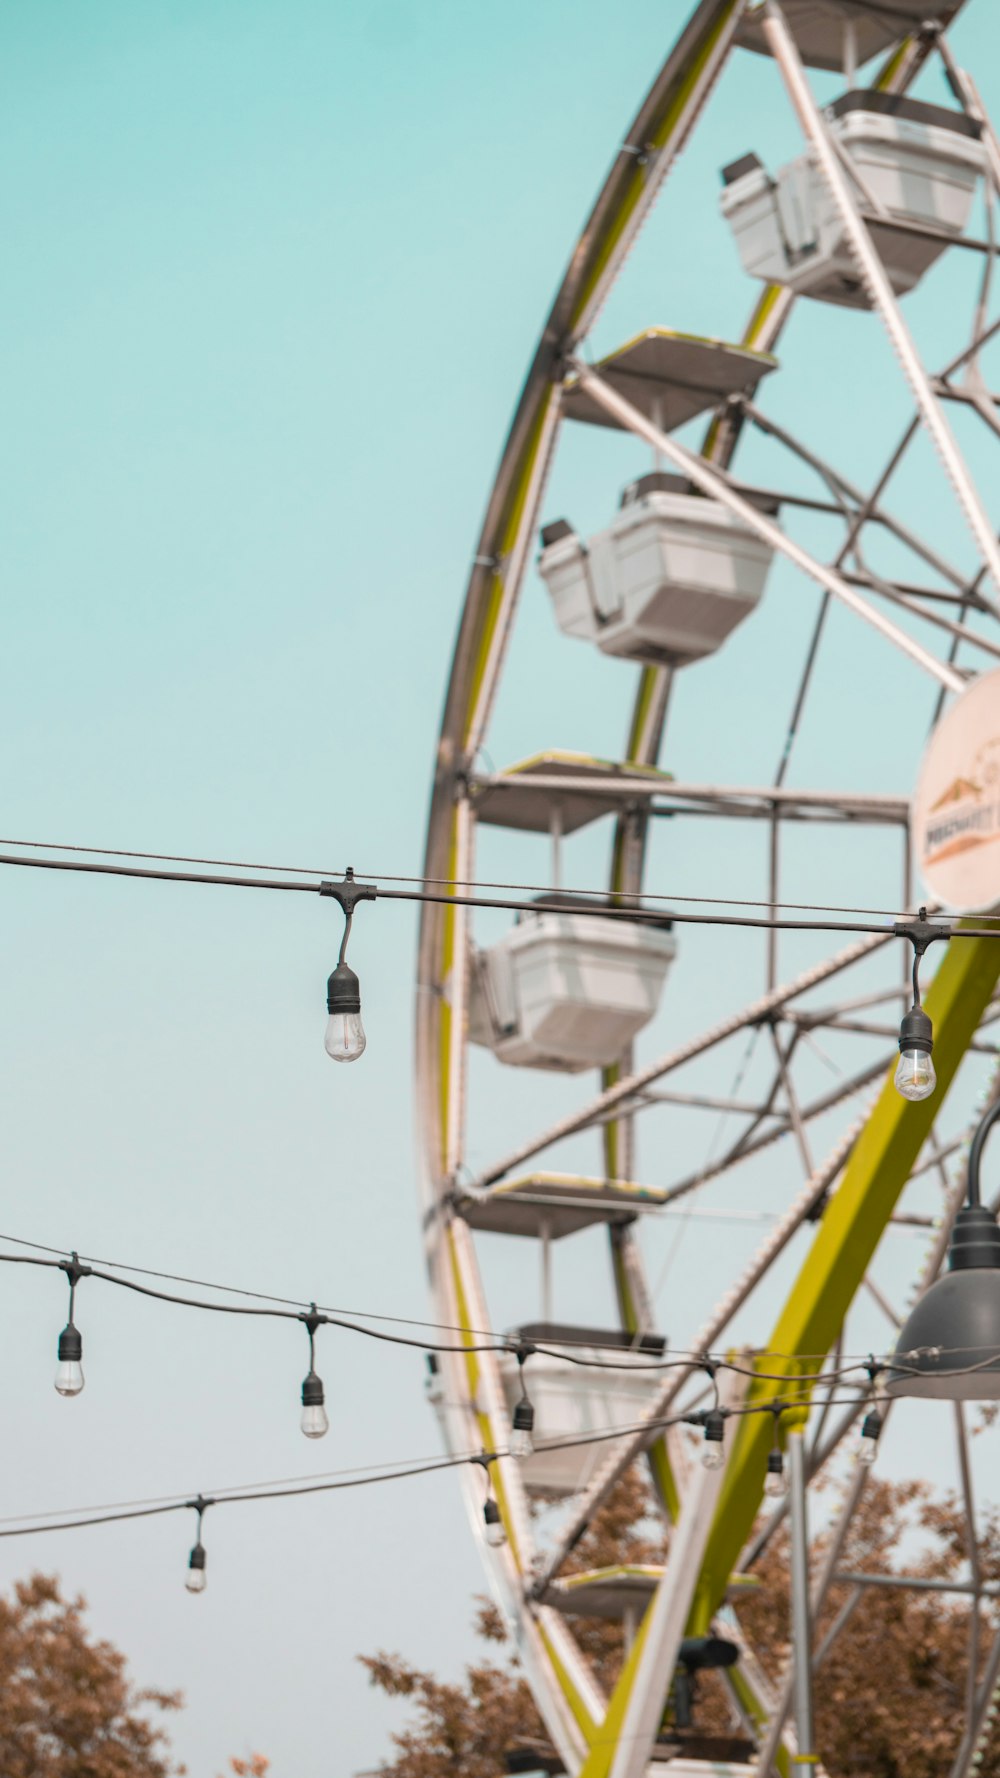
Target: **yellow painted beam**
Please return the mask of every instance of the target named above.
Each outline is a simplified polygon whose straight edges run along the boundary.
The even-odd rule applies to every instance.
[[[834,1342],[887,1223],[976,1030],[1000,975],[1000,938],[953,939],[924,1002],[934,1024],[934,1057],[939,1085],[928,1100],[911,1104],[896,1092],[890,1075],[851,1155],[840,1188],[832,1197],[801,1271],[771,1334],[769,1352],[782,1355],[780,1366],[766,1358],[761,1368],[801,1373],[807,1387]],[[750,1415],[739,1422],[695,1600],[689,1633],[702,1633],[723,1601],[730,1576],[758,1509],[774,1430],[771,1415]],[[761,1378],[753,1383],[746,1404],[751,1407],[780,1399],[789,1385]]]

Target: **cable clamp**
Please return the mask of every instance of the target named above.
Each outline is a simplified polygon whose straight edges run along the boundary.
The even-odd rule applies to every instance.
[[[81,1264],[75,1251],[69,1260],[62,1259],[58,1262],[59,1266],[65,1273],[73,1289],[81,1278],[92,1275],[92,1269],[89,1265]]]
[[[954,928],[950,923],[928,921],[926,907],[921,907],[915,920],[893,922],[893,935],[908,939],[913,945],[916,956],[921,957],[930,944],[938,940],[947,940],[952,937]]]
[[[353,867],[348,867],[344,878],[340,883],[322,879],[319,886],[319,895],[337,900],[344,914],[350,918],[359,900],[375,900],[377,896],[377,886],[373,884],[357,882],[354,877]]]

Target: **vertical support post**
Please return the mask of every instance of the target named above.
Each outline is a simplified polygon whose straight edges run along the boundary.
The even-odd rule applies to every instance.
[[[779,847],[780,829],[778,803],[774,802],[771,809],[769,859],[769,913],[772,920],[777,918],[777,902],[779,890]],[[767,991],[771,992],[775,987],[777,979],[778,935],[776,928],[771,927],[767,936]]]
[[[793,1769],[805,1770],[816,1766],[816,1756],[813,1750],[812,1675],[811,1666],[811,1620],[809,1592],[807,1495],[804,1429],[798,1426],[787,1435],[789,1470],[791,1537],[791,1607],[793,1690],[796,1749],[791,1762]]]
[[[563,832],[563,817],[561,804],[553,802],[550,813],[550,820],[549,824],[552,850],[552,864],[551,868],[552,888],[557,891],[562,888],[561,867],[561,855]]]
[[[845,89],[849,91],[853,89],[857,73],[857,58],[856,23],[854,17],[845,19],[844,28],[844,38],[843,69],[845,85]]]
[[[541,1302],[540,1308],[542,1322],[551,1322],[552,1312],[551,1245],[551,1224],[546,1218],[540,1222]]]

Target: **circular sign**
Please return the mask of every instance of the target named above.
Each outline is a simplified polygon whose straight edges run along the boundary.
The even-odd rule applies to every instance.
[[[945,906],[958,913],[984,911],[1000,905],[1000,668],[971,681],[933,731],[925,753],[912,809],[913,862],[928,890]]]

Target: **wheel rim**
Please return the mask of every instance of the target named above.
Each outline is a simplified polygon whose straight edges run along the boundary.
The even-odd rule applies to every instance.
[[[733,51],[745,8],[738,0],[702,0],[655,80],[579,240],[533,360],[494,483],[468,586],[439,740],[425,861],[426,878],[463,883],[475,880],[477,757],[485,739],[558,436],[566,363],[586,336],[668,174]],[[419,945],[416,1050],[427,1255],[438,1318],[465,1331],[468,1347],[491,1325],[470,1219],[463,1213],[470,915],[465,907],[424,904]],[[505,1457],[489,1466],[508,1541],[502,1550],[484,1549],[484,1558],[514,1633],[520,1659],[553,1741],[569,1772],[608,1773],[620,1752],[626,1695],[610,1714],[563,1613],[541,1600],[532,1578],[555,1579],[558,1566],[536,1549],[521,1471]],[[736,1308],[838,1180],[843,1193],[845,1163],[866,1141],[882,1140],[897,1184],[868,1220],[880,1232],[914,1163],[900,1158],[910,1145],[887,1123],[883,1096],[868,1119],[851,1119],[821,1161],[813,1162],[805,1132],[811,1108],[799,1106],[774,1020],[816,980],[832,979],[841,966],[822,965],[782,999],[773,953],[768,964],[769,987],[753,1017],[775,1042],[775,1076],[789,1106],[783,1134],[802,1151],[805,1183],[716,1312],[686,1342],[694,1352],[718,1344]],[[439,1386],[447,1443],[455,1455],[505,1450],[511,1423],[498,1363],[493,1354],[471,1351],[442,1359]],[[953,1074],[990,999],[997,973],[987,947],[970,940],[940,985],[941,1020],[950,1024],[945,1065]],[[608,1220],[611,1268],[622,1329],[631,1334],[651,1324],[652,1307],[635,1223]],[[670,668],[641,667],[622,765],[641,769],[657,765],[672,684]],[[616,896],[643,890],[652,800],[622,810],[615,823],[609,889]],[[603,1176],[610,1181],[634,1180],[635,1093],[605,1108],[600,1134]],[[790,289],[768,284],[754,305],[741,345],[765,354],[777,345],[796,301]],[[812,1286],[812,1303],[797,1302],[778,1323],[797,1353],[819,1350],[808,1330],[842,1318],[835,1291]],[[732,1684],[746,1722],[762,1740],[775,1699],[745,1645]],[[905,91],[933,49],[929,40],[905,38],[893,49],[876,83],[885,91]],[[726,408],[712,418],[701,453],[708,464],[727,470],[746,422],[745,414]],[[648,1452],[654,1486],[672,1520],[681,1508],[676,1453],[664,1436]],[[733,1559],[723,1543],[692,1592],[706,1627],[727,1582]],[[744,1458],[726,1499],[752,1518],[759,1496],[760,1451]],[[570,1512],[563,1547],[592,1508],[622,1457],[613,1443],[588,1494]],[[470,1518],[481,1532],[483,1473],[471,1463],[463,1479]],[[629,1052],[600,1075],[605,1095],[627,1083],[633,1060]],[[477,1181],[484,1188],[509,1177],[523,1156],[518,1149]],[[820,604],[803,697],[830,603]],[[845,944],[843,957],[867,956],[880,940]],[[930,1278],[944,1249],[940,1234],[925,1263]],[[970,1760],[978,1728],[974,1711],[966,1735]],[[770,824],[776,849],[781,822],[776,800]],[[755,1134],[746,1152],[778,1138]],[[774,791],[782,794],[784,773],[780,767]],[[733,1029],[753,1028],[746,1016]]]

